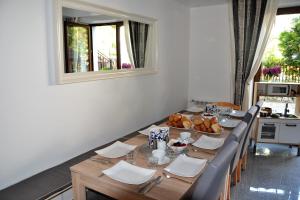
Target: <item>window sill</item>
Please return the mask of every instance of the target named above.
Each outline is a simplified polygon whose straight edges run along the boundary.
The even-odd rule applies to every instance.
[[[59,84],[65,84],[81,82],[89,81],[93,81],[106,79],[119,78],[133,76],[147,75],[154,74],[158,73],[158,69],[154,68],[149,68],[151,69],[135,69],[127,70],[129,69],[124,70],[112,71],[91,72],[73,73],[66,73],[60,74],[62,75],[58,77],[57,82]]]

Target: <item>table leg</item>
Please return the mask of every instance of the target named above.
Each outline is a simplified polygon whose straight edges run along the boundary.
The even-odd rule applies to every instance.
[[[72,181],[73,195],[73,199],[76,200],[86,200],[86,192],[85,187],[80,181],[80,175],[78,173],[72,172]]]
[[[300,146],[298,146],[297,156],[300,156]]]

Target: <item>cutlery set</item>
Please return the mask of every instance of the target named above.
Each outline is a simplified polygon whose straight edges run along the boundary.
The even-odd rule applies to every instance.
[[[97,162],[103,164],[112,164],[112,161],[111,161],[107,159],[92,157],[90,158],[89,159],[89,160]]]
[[[163,178],[162,176],[159,176],[155,178],[150,180],[147,184],[138,190],[138,193],[144,194],[148,192],[155,186],[161,183],[161,182]]]

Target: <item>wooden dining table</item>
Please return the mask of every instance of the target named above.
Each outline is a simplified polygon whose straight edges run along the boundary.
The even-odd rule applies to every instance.
[[[88,159],[75,165],[70,168],[72,177],[73,196],[74,200],[86,200],[86,189],[88,188],[103,194],[114,199],[131,200],[147,199],[164,200],[175,200],[180,199],[190,188],[197,179],[205,171],[205,167],[197,176],[192,178],[176,177],[175,175],[169,174],[172,178],[167,178],[163,173],[165,168],[170,163],[163,165],[159,165],[155,168],[156,172],[155,177],[162,176],[163,178],[161,183],[152,188],[149,192],[142,194],[138,192],[142,185],[134,185],[122,183],[112,179],[101,172],[113,166],[121,160],[126,160],[126,156],[123,157],[109,160],[109,162],[98,162],[93,159]],[[137,134],[123,142],[125,143],[138,146],[135,151],[134,161],[136,166],[148,168],[148,158],[144,154],[140,152],[139,148],[148,143],[148,136],[141,134]],[[186,155],[194,158],[207,159],[209,163],[217,154],[219,150],[206,150],[200,149],[191,145],[188,145]],[[184,130],[174,128],[170,128],[169,137],[171,138],[177,139]],[[220,135],[216,137],[225,139],[231,133],[231,129],[224,129]],[[191,136],[195,141],[202,136],[202,133],[192,131],[188,131],[192,133]],[[167,126],[165,121],[158,126],[164,127]],[[94,155],[95,160],[96,159],[101,157],[98,155]]]

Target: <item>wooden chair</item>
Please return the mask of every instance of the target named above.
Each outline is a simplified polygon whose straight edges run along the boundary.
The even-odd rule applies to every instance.
[[[258,107],[259,111],[262,106],[264,102],[265,101],[260,100],[262,101],[258,101],[256,104],[256,106]]]
[[[234,103],[226,102],[215,102],[214,104],[221,107],[228,107],[233,109],[234,110],[241,110],[241,106],[233,104]]]

